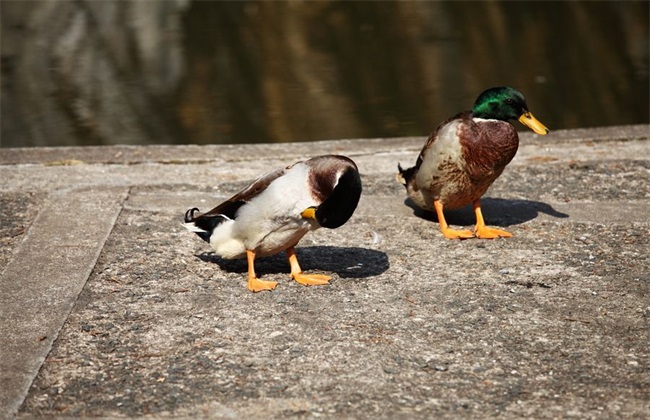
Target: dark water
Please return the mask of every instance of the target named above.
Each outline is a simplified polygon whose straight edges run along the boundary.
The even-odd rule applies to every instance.
[[[126,89],[125,97],[136,88],[143,104],[133,99],[122,104],[84,90],[113,89],[105,77],[90,82],[101,86],[81,87],[66,93],[94,99],[82,101],[84,113],[71,106],[68,134],[48,137],[51,144],[154,143],[225,143],[306,141],[323,139],[426,135],[445,118],[470,107],[478,94],[487,87],[510,84],[525,94],[532,113],[551,129],[649,123],[649,3],[624,1],[508,2],[354,2],[324,1],[258,2],[182,1],[178,2],[145,2],[157,18],[153,29],[159,43],[136,43],[118,58],[116,90]],[[84,13],[94,18],[103,42],[115,40],[122,23],[142,12],[129,2],[117,2],[113,9],[127,8],[116,18],[101,22],[99,6],[88,2]],[[121,136],[116,122],[101,124],[111,108],[116,116],[129,105],[138,110],[132,130]],[[132,25],[120,36],[137,38],[151,29]],[[12,145],[19,128],[3,130],[3,145]],[[159,59],[146,61],[148,44],[157,51]],[[76,72],[93,72],[93,67],[75,67]],[[96,116],[89,125],[87,115]]]
[[[178,101],[197,111],[217,110],[219,122],[214,121],[215,114],[206,112],[194,140],[209,143],[215,138],[230,141],[294,141],[334,138],[424,135],[447,117],[470,107],[482,89],[497,85],[511,85],[523,91],[533,112],[551,128],[569,128],[649,122],[648,48],[648,3],[610,2],[404,2],[263,3],[257,4],[195,2],[183,17],[187,34],[185,45],[192,63],[190,68],[205,89],[190,99],[182,95]]]

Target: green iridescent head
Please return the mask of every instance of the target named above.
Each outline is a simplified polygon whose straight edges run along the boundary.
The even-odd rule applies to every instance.
[[[474,118],[493,119],[507,121],[516,119],[538,134],[547,134],[549,130],[530,113],[524,97],[520,92],[510,87],[495,87],[487,90],[480,94],[475,103],[472,112]]]

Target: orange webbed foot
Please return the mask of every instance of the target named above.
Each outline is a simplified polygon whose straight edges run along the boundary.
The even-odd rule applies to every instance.
[[[506,231],[494,228],[487,227],[484,220],[480,206],[480,201],[478,200],[473,203],[473,205],[477,221],[475,231],[476,237],[482,239],[493,239],[501,237],[505,238],[514,236],[512,234]]]
[[[268,281],[260,280],[256,275],[254,267],[255,253],[253,250],[246,250],[248,265],[248,282],[247,287],[250,291],[254,292],[258,292],[268,290],[268,291],[272,290],[277,286],[277,282],[273,281]]]
[[[269,291],[275,289],[278,283],[274,281],[267,281],[261,280],[257,278],[249,278],[247,287],[251,292]]]
[[[307,274],[303,273],[298,261],[295,251],[293,247],[286,250],[289,261],[291,268],[291,277],[297,282],[305,286],[318,285],[327,285],[332,278],[331,276],[320,274]]]
[[[513,235],[506,231],[500,229],[492,228],[485,226],[476,229],[475,234],[477,238],[482,239],[488,239],[503,238],[512,237]]]
[[[317,285],[328,285],[332,277],[327,275],[319,274],[292,273],[291,276],[295,281],[301,284],[306,286]]]
[[[444,237],[448,239],[469,239],[474,237],[475,236],[473,232],[469,230],[456,230],[448,228],[444,229],[441,228],[441,231]]]
[[[469,230],[458,230],[450,229],[445,219],[443,211],[443,207],[442,203],[438,200],[434,200],[434,208],[436,212],[438,219],[440,228],[442,233],[445,238],[450,239],[468,239],[474,237],[474,233]]]

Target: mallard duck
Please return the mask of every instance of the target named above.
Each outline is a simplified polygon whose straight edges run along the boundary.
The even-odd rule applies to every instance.
[[[316,157],[264,174],[231,198],[204,214],[196,215],[198,208],[191,208],[185,213],[184,226],[210,244],[218,255],[225,259],[248,258],[248,289],[254,292],[274,289],[278,282],[261,280],[255,275],[254,258],[273,255],[285,251],[289,260],[292,279],[303,285],[327,285],[332,276],[303,273],[298,261],[294,247],[307,232],[322,227],[333,229],[341,226],[349,220],[357,206],[362,189],[358,168],[352,160],[343,156],[328,155]]]
[[[517,152],[519,140],[516,128],[508,121],[516,119],[539,135],[546,135],[549,130],[530,113],[523,94],[510,87],[497,87],[486,90],[479,95],[472,110],[463,112],[441,123],[428,139],[419,156],[414,167],[404,169],[398,164],[397,180],[406,186],[408,196],[417,206],[429,210],[435,210],[442,233],[446,238],[461,239],[474,237],[488,239],[513,236],[510,232],[486,226],[480,207],[480,198],[498,177]],[[457,209],[473,203],[476,220],[475,231],[449,229],[443,213],[444,209]]]

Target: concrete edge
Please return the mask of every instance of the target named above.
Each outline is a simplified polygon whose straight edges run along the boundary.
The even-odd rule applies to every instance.
[[[299,156],[333,153],[343,153],[353,155],[359,153],[390,151],[401,149],[417,151],[421,148],[426,135],[418,137],[411,137],[368,139],[348,139],[293,143],[253,144],[175,145],[150,145],[146,147],[121,145],[105,146],[22,148],[14,148],[0,149],[0,165],[27,164],[70,165],[85,163],[114,163],[118,164],[161,163],[175,164],[250,160],[250,156],[260,156],[260,149],[266,150],[269,155],[290,160]],[[551,142],[563,143],[644,140],[650,138],[650,125],[634,125],[563,130],[556,130],[543,137],[530,132],[521,132],[520,137],[523,144],[543,144]]]
[[[14,417],[27,396],[30,387],[51,349],[89,277],[123,207],[128,194],[128,187],[104,189],[100,191],[84,190],[72,190],[56,192],[49,197],[28,231],[25,238],[0,276],[0,374],[0,416]],[[57,244],[56,249],[52,249],[52,244]]]

